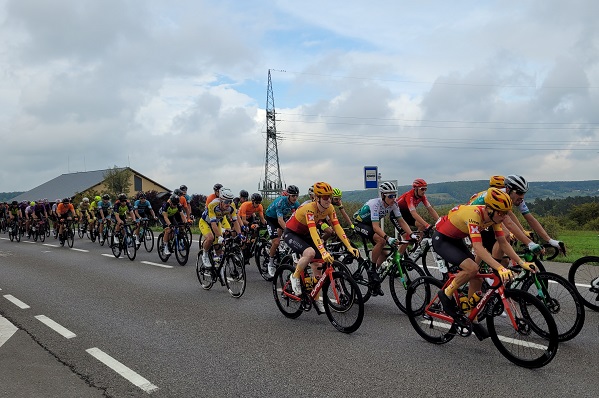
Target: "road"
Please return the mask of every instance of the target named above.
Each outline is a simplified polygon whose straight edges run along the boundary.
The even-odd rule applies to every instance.
[[[51,237],[45,244],[27,242],[13,243],[0,234],[0,315],[19,330],[0,347],[0,395],[15,397],[45,396],[174,397],[212,396],[227,397],[291,396],[296,397],[447,396],[481,390],[490,396],[596,397],[599,392],[597,353],[599,348],[599,314],[587,310],[587,319],[581,334],[571,341],[561,344],[555,359],[545,368],[529,370],[514,366],[496,350],[490,339],[480,342],[474,337],[456,339],[440,347],[426,342],[415,333],[406,316],[398,311],[386,287],[384,297],[375,297],[366,304],[364,321],[359,330],[349,336],[333,329],[326,316],[311,311],[294,320],[287,319],[276,309],[270,285],[260,277],[253,263],[248,268],[248,287],[241,299],[232,299],[224,287],[215,286],[209,291],[202,290],[195,276],[196,241],[188,266],[180,267],[173,257],[164,265],[155,253],[139,252],[135,261],[114,258],[109,249],[84,239],[76,239],[74,249],[59,247]],[[565,275],[568,265],[547,262],[547,268]],[[6,335],[0,321],[0,336]]]

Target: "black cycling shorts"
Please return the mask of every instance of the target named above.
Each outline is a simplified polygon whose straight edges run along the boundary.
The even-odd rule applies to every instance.
[[[451,238],[437,231],[435,231],[432,237],[433,247],[435,252],[450,264],[458,266],[465,260],[469,258],[474,260],[474,256],[462,239]]]
[[[314,248],[315,254],[314,259],[322,259],[320,252],[316,247],[310,235],[301,235],[294,232],[286,228],[284,231],[282,238],[287,245],[291,248],[291,250],[301,256],[306,249],[310,247]]]

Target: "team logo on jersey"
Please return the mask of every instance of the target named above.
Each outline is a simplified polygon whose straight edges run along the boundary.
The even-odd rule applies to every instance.
[[[314,216],[314,214],[313,213],[309,213],[308,212],[307,217],[308,222],[313,222],[315,221]]]
[[[478,225],[474,225],[470,224],[469,227],[470,235],[475,234],[480,234],[479,226]]]

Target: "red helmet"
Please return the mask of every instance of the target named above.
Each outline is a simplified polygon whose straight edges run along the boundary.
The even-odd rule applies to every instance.
[[[413,185],[412,183],[413,188],[424,187],[428,185],[425,180],[418,178],[413,181]]]

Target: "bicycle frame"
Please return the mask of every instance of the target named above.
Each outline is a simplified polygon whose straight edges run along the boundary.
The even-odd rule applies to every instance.
[[[317,298],[326,280],[332,280],[334,271],[332,267],[328,264],[326,264],[323,270],[323,273],[316,284],[312,289],[307,295],[313,302]],[[288,297],[297,300],[302,300],[303,292],[301,296],[297,296],[291,292],[287,292],[287,289],[283,289],[283,294]],[[336,300],[339,300],[339,295],[335,286],[331,284]],[[305,277],[305,272],[303,271],[300,276],[303,286],[303,282]],[[292,282],[286,281],[286,286]]]

